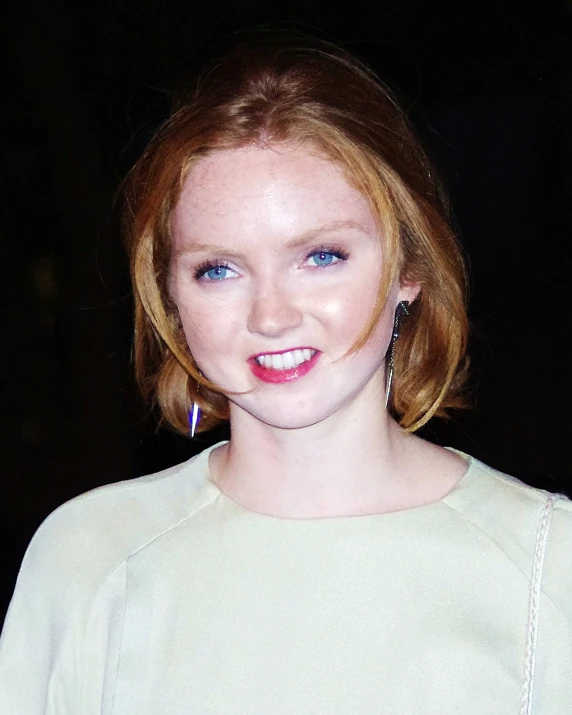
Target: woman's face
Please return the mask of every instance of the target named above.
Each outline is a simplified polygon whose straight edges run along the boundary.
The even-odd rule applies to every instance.
[[[387,305],[370,340],[361,350],[341,360],[361,334],[374,308],[382,267],[382,246],[376,223],[365,198],[346,181],[339,167],[304,148],[279,145],[268,148],[253,147],[215,152],[201,159],[189,173],[173,216],[173,251],[170,288],[178,308],[188,345],[202,373],[223,389],[246,393],[230,396],[232,420],[243,411],[270,425],[287,428],[307,426],[328,418],[350,403],[369,394],[381,404],[384,390],[384,358],[390,337],[395,306],[401,299],[413,300],[418,288],[394,286]]]

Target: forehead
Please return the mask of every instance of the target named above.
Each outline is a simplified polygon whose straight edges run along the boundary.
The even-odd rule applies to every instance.
[[[230,222],[233,231],[240,233],[260,229],[270,232],[295,233],[309,230],[319,225],[344,220],[362,224],[368,232],[375,231],[376,225],[368,203],[364,196],[352,186],[339,166],[305,146],[276,145],[268,147],[250,147],[228,150],[217,150],[200,159],[190,171],[183,184],[181,195],[173,216],[174,235],[192,235],[196,233],[226,233]]]

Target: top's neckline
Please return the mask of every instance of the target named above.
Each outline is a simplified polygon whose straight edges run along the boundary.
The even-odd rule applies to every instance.
[[[210,468],[210,456],[213,450],[227,443],[227,441],[221,441],[204,450],[198,457],[200,461],[200,468],[213,499],[236,514],[246,515],[256,519],[274,522],[309,524],[316,523],[344,523],[368,520],[392,520],[432,511],[450,503],[474,481],[477,463],[474,458],[459,450],[449,447],[444,448],[461,456],[467,463],[467,470],[454,486],[444,495],[437,500],[409,508],[396,511],[358,515],[348,515],[317,517],[288,517],[269,514],[253,510],[239,503],[224,493],[213,480]]]

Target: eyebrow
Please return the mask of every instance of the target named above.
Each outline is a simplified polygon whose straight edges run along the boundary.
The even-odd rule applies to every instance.
[[[305,245],[311,242],[324,234],[330,233],[341,230],[356,230],[363,233],[368,233],[361,224],[351,220],[338,220],[314,229],[312,229],[292,239],[286,243],[286,249],[295,249]],[[173,257],[176,258],[185,254],[208,253],[223,253],[228,255],[237,256],[241,255],[227,249],[229,248],[219,244],[209,243],[204,243],[197,241],[192,241],[173,253]]]

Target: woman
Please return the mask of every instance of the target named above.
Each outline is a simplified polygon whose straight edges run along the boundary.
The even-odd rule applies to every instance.
[[[425,442],[412,434],[431,418],[461,405],[467,328],[463,263],[429,166],[394,101],[365,67],[335,48],[310,42],[242,47],[214,66],[153,140],[129,179],[129,234],[136,302],[136,368],[143,389],[157,400],[166,421],[181,432],[204,430],[229,417],[232,438],[161,474],[97,489],[63,506],[42,525],[28,550],[8,617],[0,657],[1,712],[38,714],[273,713],[562,713],[572,711],[572,577],[567,564],[572,545],[572,509],[569,501],[528,487],[461,454]]]

